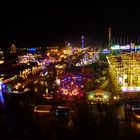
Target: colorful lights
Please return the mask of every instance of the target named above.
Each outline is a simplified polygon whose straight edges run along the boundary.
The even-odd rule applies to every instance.
[[[12,77],[3,81],[3,83],[7,83],[16,79],[17,77],[17,75],[16,75]]]
[[[110,52],[110,50],[108,49],[104,49],[103,51],[102,49],[102,54],[109,54]]]
[[[140,86],[134,87],[130,86],[132,87],[127,87],[123,86],[122,88],[122,92],[140,92]]]
[[[115,45],[111,46],[111,50],[127,50],[132,49],[130,50],[135,49],[139,49],[140,47],[140,46],[136,46],[136,45],[132,43],[129,45]]]
[[[129,45],[122,46],[120,45],[113,45],[112,47],[111,45],[111,50],[122,50],[126,49],[126,50],[131,48],[131,46]]]
[[[93,91],[87,92],[87,100],[92,103],[92,102],[96,102],[100,101],[105,102],[109,102],[110,96],[111,98],[111,93],[106,91],[99,90],[95,90]]]
[[[1,80],[0,82],[0,92],[2,90],[2,86],[3,82]]]
[[[62,88],[61,90],[63,95],[72,96],[77,96],[79,93],[79,88],[77,86],[74,88],[67,88],[69,89]]]
[[[138,54],[140,53],[124,53],[126,54],[112,55],[108,56],[107,58],[109,65],[109,71],[111,78],[111,80],[114,86],[116,91],[123,92],[140,92],[140,80],[139,76],[140,68],[140,61],[138,59],[140,55]]]
[[[28,48],[27,50],[30,52],[32,52],[36,51],[36,48]]]
[[[3,106],[4,104],[4,100],[2,92],[3,87],[3,83],[0,79],[0,100],[2,104]]]
[[[73,74],[65,73],[64,77],[63,75],[62,78],[59,80],[61,81],[59,93],[60,93],[60,96],[62,96],[66,99],[70,100],[74,98],[72,97],[74,97],[78,98],[83,97],[83,93],[82,88],[84,88],[84,86],[83,85],[85,81],[84,80],[84,79],[83,75],[75,74],[77,75]]]

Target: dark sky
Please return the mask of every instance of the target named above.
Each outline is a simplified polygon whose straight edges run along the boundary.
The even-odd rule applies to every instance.
[[[138,5],[134,0],[130,2],[121,0],[104,1],[102,0],[93,0],[93,2],[87,0],[83,1],[63,1],[59,0],[59,2],[53,1],[35,1],[31,0],[29,1],[13,1],[8,1],[3,2],[0,6],[0,40],[1,44],[4,42],[22,42],[25,44],[39,43],[54,44],[61,43],[67,40],[75,40],[80,39],[80,36],[83,35],[94,40],[96,39],[101,40],[106,40],[107,38],[108,27],[112,28],[112,37],[127,36],[136,36],[140,35],[140,22],[139,9]]]

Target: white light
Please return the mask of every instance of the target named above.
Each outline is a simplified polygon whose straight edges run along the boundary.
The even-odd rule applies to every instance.
[[[123,75],[124,79],[128,78],[127,77],[127,75]]]
[[[123,78],[121,77],[119,77],[119,82],[122,83],[123,82]]]
[[[109,97],[106,95],[104,95],[105,100],[107,98]]]
[[[62,84],[61,83],[60,79],[56,79],[56,84],[58,85]]]
[[[116,98],[118,97],[114,96],[114,100],[118,99]]]

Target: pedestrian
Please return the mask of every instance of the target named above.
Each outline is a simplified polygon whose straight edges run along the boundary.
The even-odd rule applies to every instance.
[[[70,110],[68,117],[68,128],[72,129],[70,128],[72,128],[74,124],[73,123],[73,114]]]
[[[71,128],[69,129],[73,128],[73,121],[74,120],[70,119],[68,124],[68,128]]]

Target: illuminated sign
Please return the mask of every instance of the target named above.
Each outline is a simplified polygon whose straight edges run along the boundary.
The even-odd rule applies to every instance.
[[[121,45],[115,45],[111,46],[111,49],[114,50],[122,50],[126,49],[126,50],[131,48],[131,46],[129,45],[119,46]]]
[[[134,87],[130,86],[132,87],[122,87],[122,92],[140,92],[140,86]]]

